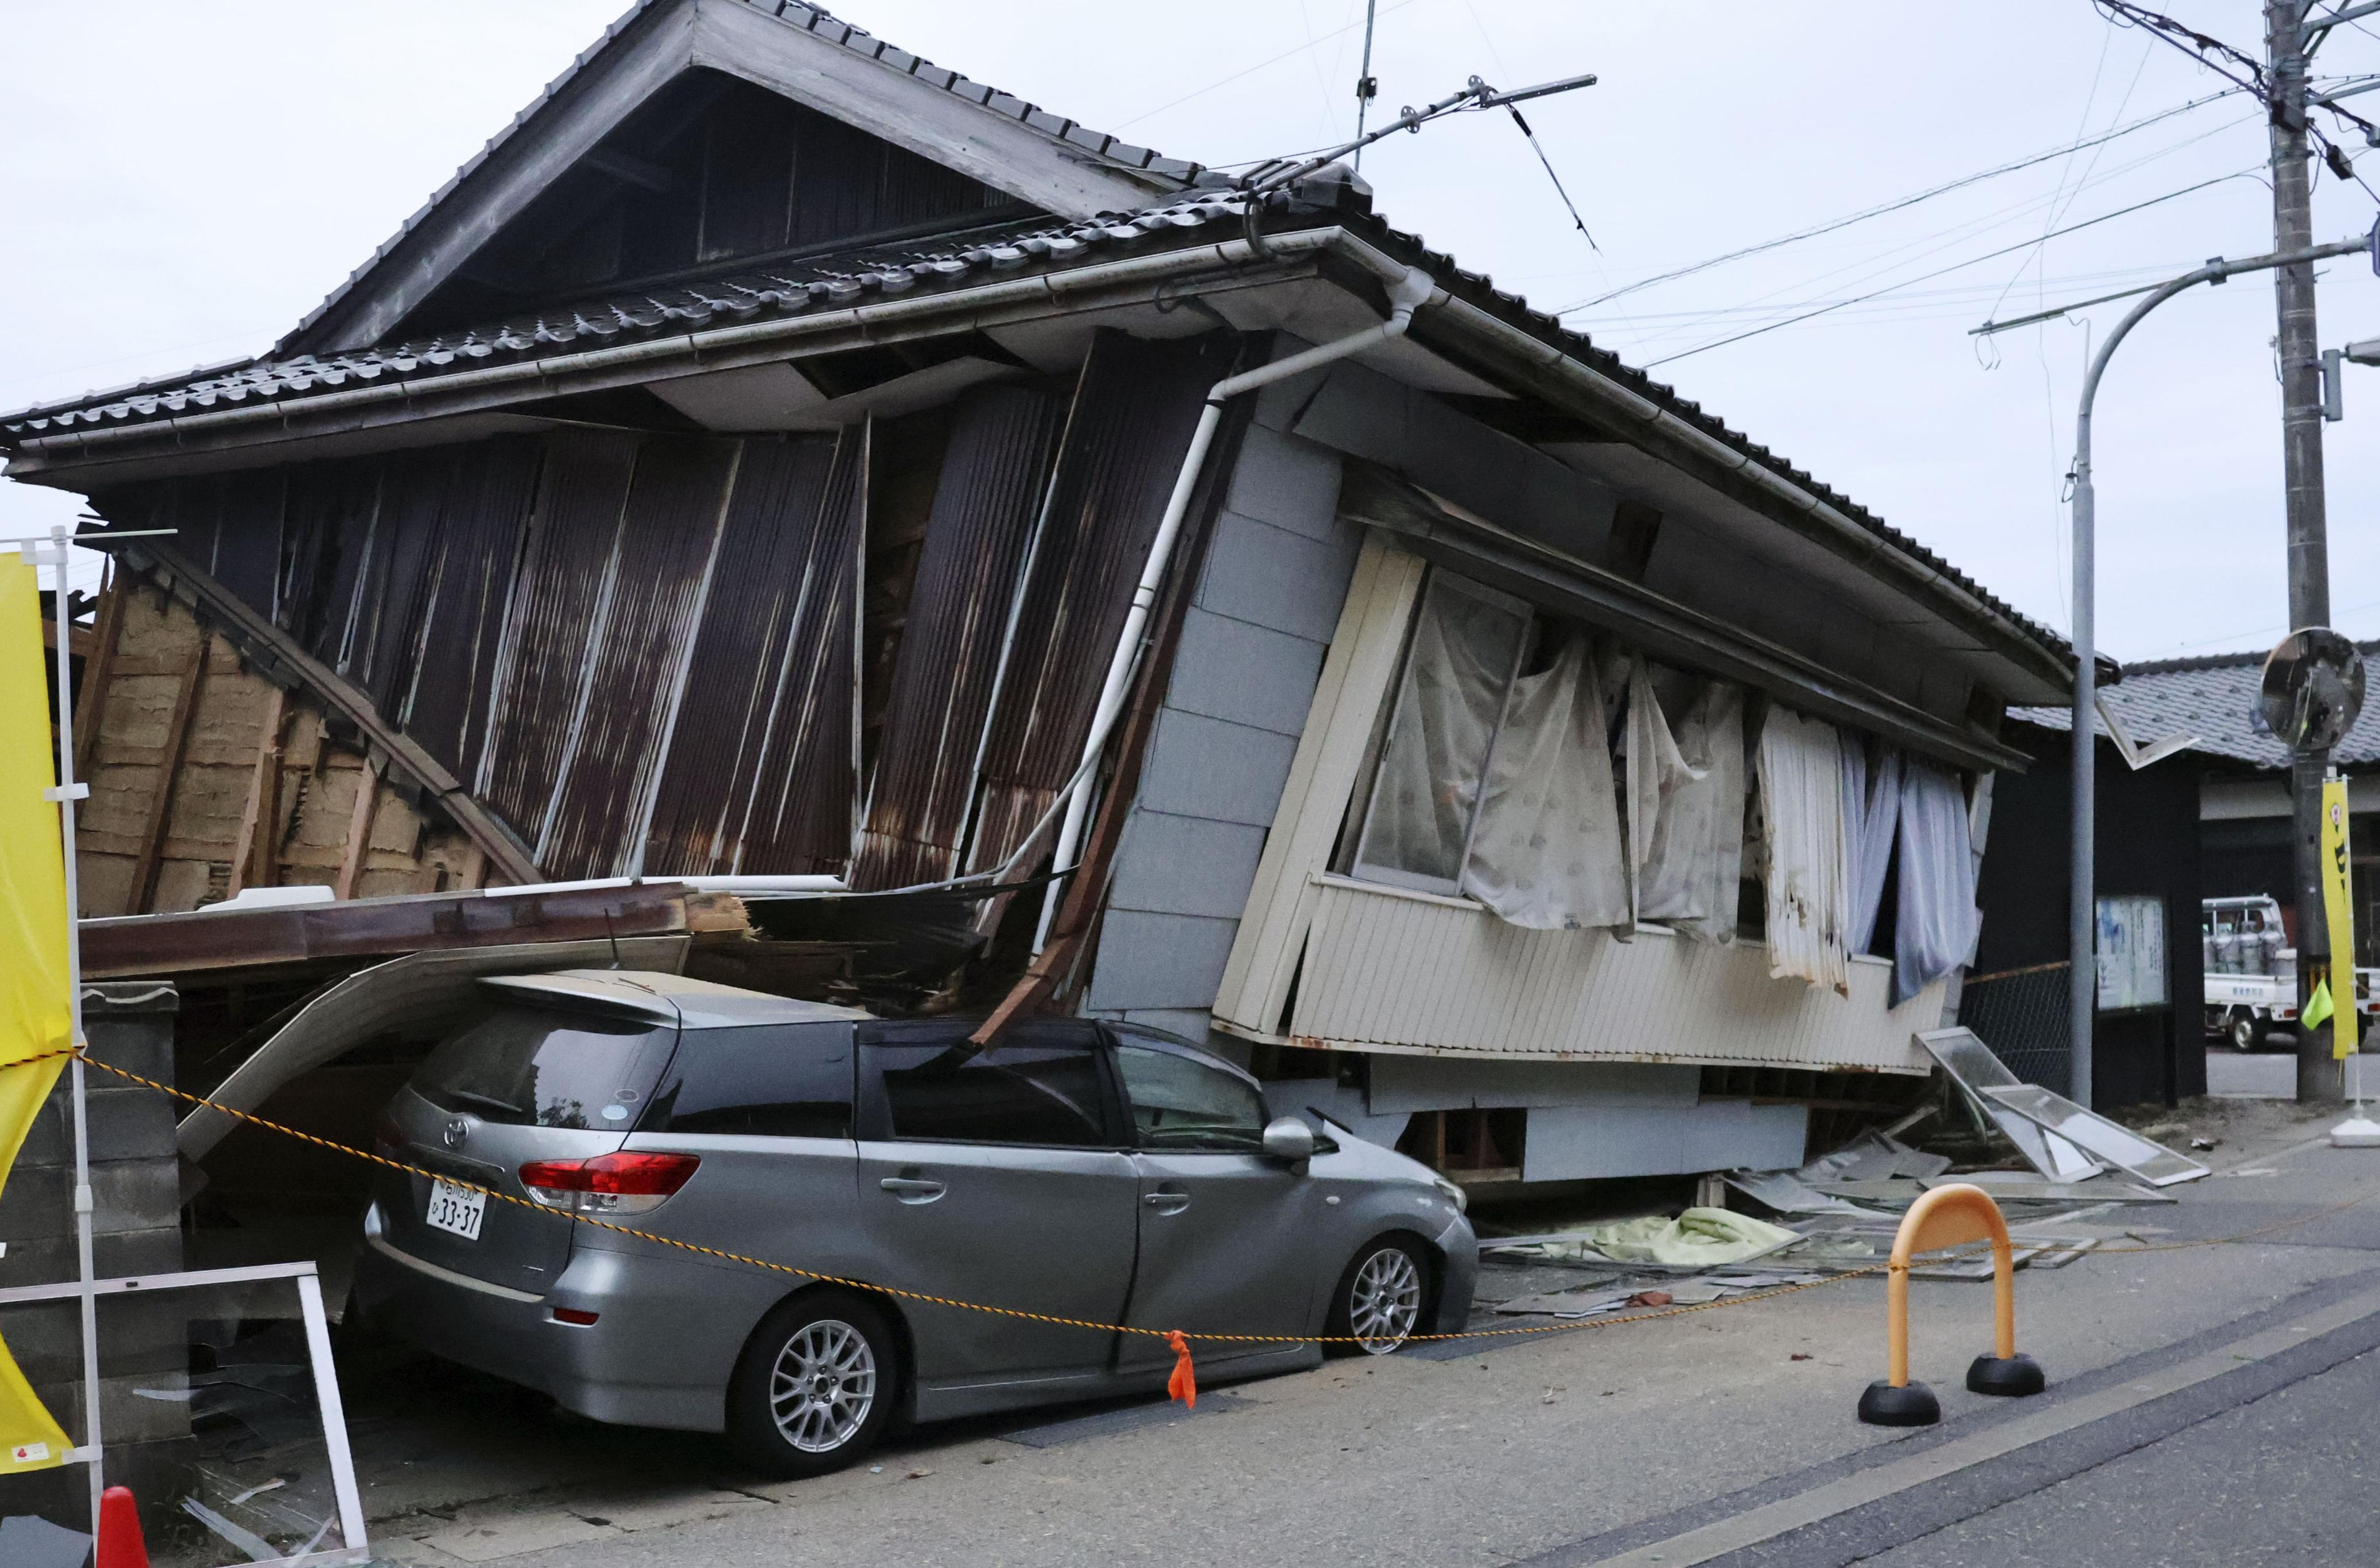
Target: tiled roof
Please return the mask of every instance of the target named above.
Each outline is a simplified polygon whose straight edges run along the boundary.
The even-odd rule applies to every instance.
[[[2289,749],[2265,729],[2256,704],[2266,653],[2252,651],[2125,665],[2121,683],[2101,690],[2106,703],[2116,712],[2134,744],[2145,747],[2176,733],[2196,736],[2192,750],[2275,771],[2289,767]],[[2367,706],[2332,757],[2343,767],[2380,762],[2380,703]],[[2072,715],[2064,708],[2011,710],[2011,716],[2049,730],[2070,731]],[[2368,658],[2380,653],[2380,641],[2357,645]],[[2094,726],[2104,735],[2104,720]]]
[[[805,0],[739,0],[743,4],[852,52],[888,66],[1065,144],[1075,156],[1088,155],[1187,188],[1205,171],[1200,164],[1171,159],[1047,112],[1033,104],[899,49]],[[278,352],[319,321],[453,191],[528,122],[621,33],[661,0],[634,0],[630,8],[459,169],[366,261],[273,346]]]
[[[1226,222],[1236,233],[1245,209],[1236,192],[1203,188],[1164,204],[1079,221],[1036,220],[779,267],[515,315],[473,328],[331,357],[255,360],[0,415],[0,449],[28,438],[92,427],[127,425],[264,398],[292,398],[387,379],[410,379],[650,338],[979,282],[991,275],[1055,270],[1128,250],[1213,243],[1210,225]],[[1450,294],[1538,337],[1833,505],[1905,555],[1917,560],[2063,658],[2070,652],[2063,638],[2017,612],[1926,547],[1577,333],[1423,242],[1343,203],[1320,220],[1343,226],[1402,261],[1426,267]],[[1277,232],[1315,226],[1311,209],[1267,220]]]

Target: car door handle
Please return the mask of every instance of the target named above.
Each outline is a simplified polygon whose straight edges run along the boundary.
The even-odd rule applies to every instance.
[[[1164,1215],[1178,1214],[1188,1208],[1192,1199],[1187,1193],[1158,1191],[1146,1194],[1143,1200],[1146,1205]]]
[[[892,1176],[880,1179],[880,1185],[881,1189],[895,1196],[898,1200],[907,1204],[924,1204],[936,1200],[946,1192],[945,1185],[936,1180],[913,1177]]]

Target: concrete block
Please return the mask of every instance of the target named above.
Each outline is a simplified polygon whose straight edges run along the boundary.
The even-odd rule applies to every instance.
[[[1260,406],[1259,421],[1246,432],[1226,496],[1227,510],[1318,540],[1328,540],[1333,533],[1342,473],[1341,455],[1323,446],[1265,427]]]
[[[1268,828],[1274,819],[1297,746],[1293,736],[1168,707],[1160,713],[1137,806],[1146,809]]]
[[[94,1163],[91,1172],[95,1204],[94,1227],[102,1234],[174,1226],[180,1209],[178,1169],[173,1158]],[[0,1240],[14,1245],[72,1234],[72,1167],[52,1166],[14,1172],[0,1193]]]
[[[1693,1107],[1699,1099],[1700,1068],[1690,1065],[1626,1063],[1595,1064],[1414,1056],[1382,1052],[1369,1056],[1368,1110],[1377,1114],[1470,1108],[1553,1108],[1568,1106]]]
[[[1218,917],[1235,920],[1244,911],[1267,833],[1265,828],[1143,810],[1133,812],[1119,846],[1109,904],[1110,909]]]
[[[1102,921],[1100,943],[1087,1005],[1094,1011],[1208,1008],[1213,1004],[1238,921],[1232,919],[1112,909]]]
[[[1321,667],[1324,644],[1215,614],[1194,606],[1187,612],[1168,699],[1169,707],[1258,727],[1294,738],[1301,732]]]
[[[94,1236],[94,1267],[102,1278],[138,1277],[178,1271],[183,1267],[182,1234],[175,1225],[102,1234]],[[70,1232],[30,1241],[9,1241],[5,1258],[0,1258],[0,1286],[54,1282],[75,1278],[78,1267],[77,1245]]]
[[[1202,608],[1327,645],[1334,632],[1361,542],[1357,531],[1350,525],[1318,538],[1227,511],[1218,518],[1197,600]]]
[[[137,1088],[109,1088],[107,1074],[88,1074],[94,1080],[85,1097],[91,1159],[95,1161],[111,1161],[171,1153],[174,1148],[176,1103],[162,1092]],[[70,1166],[73,1161],[72,1103],[66,1076],[62,1074],[57,1087],[35,1116],[14,1168],[19,1171],[49,1166]]]

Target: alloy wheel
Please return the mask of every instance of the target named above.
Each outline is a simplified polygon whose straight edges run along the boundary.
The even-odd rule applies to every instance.
[[[1399,1247],[1381,1247],[1364,1261],[1350,1288],[1348,1320],[1361,1348],[1367,1354],[1383,1355],[1396,1350],[1415,1329],[1424,1291],[1419,1270],[1413,1258]]]
[[[807,1324],[789,1339],[777,1356],[770,1382],[771,1413],[781,1434],[794,1448],[808,1453],[831,1453],[851,1441],[860,1430],[873,1406],[878,1377],[876,1359],[867,1338],[857,1328],[840,1320],[823,1318]]]

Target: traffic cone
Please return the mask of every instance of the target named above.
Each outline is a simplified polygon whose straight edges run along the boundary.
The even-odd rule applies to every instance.
[[[149,1568],[149,1561],[133,1493],[124,1486],[108,1487],[103,1493],[93,1568]]]

